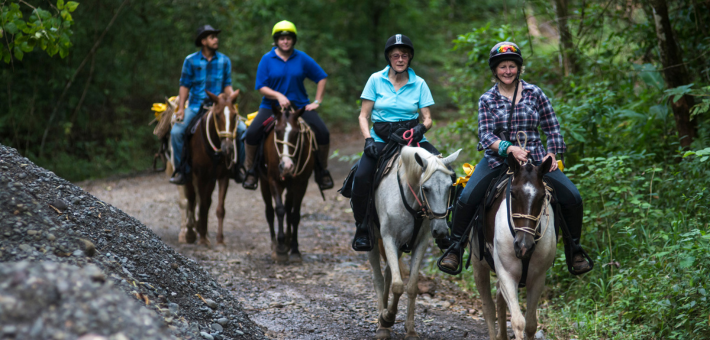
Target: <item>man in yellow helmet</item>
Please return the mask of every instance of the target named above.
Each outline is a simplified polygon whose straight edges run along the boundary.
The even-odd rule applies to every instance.
[[[255,89],[261,93],[263,97],[258,113],[246,133],[246,153],[245,166],[248,171],[247,177],[243,183],[244,188],[252,190],[256,189],[258,181],[254,167],[254,158],[263,135],[264,121],[273,115],[272,105],[278,105],[285,109],[292,104],[298,109],[306,107],[302,117],[315,133],[316,140],[319,145],[315,173],[317,181],[321,190],[333,188],[333,180],[327,168],[329,149],[329,131],[319,116],[316,111],[322,102],[327,75],[319,65],[307,54],[294,48],[297,41],[297,31],[295,25],[285,19],[274,26],[272,32],[275,47],[263,56],[258,66]],[[314,102],[310,102],[303,81],[307,78],[318,84]]]

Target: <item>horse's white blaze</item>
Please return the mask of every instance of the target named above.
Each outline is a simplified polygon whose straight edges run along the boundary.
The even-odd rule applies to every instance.
[[[534,198],[538,191],[532,183],[525,183],[523,186],[523,191],[527,196],[529,199],[527,200],[528,204],[528,209],[531,209],[533,201],[532,198]]]
[[[225,124],[225,132],[230,133],[232,129],[231,130],[230,113],[228,106],[224,108]]]
[[[292,161],[289,156],[288,148],[288,144],[289,137],[292,131],[292,127],[290,123],[288,122],[287,121],[284,136],[284,141],[282,155],[282,160],[284,163],[284,169],[289,169],[292,165]]]

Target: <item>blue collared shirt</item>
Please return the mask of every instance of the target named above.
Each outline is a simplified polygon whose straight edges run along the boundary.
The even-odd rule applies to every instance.
[[[205,90],[209,91],[217,95],[223,92],[224,87],[232,85],[231,72],[231,61],[227,56],[217,51],[209,62],[204,56],[200,50],[194,53],[189,55],[185,58],[179,85],[189,88],[189,108],[197,113],[204,99],[208,97]]]
[[[305,53],[295,49],[289,58],[285,61],[275,53],[276,46],[271,51],[265,54],[262,58],[258,66],[256,78],[255,90],[259,90],[263,87],[267,87],[284,95],[298,108],[304,107],[310,103],[304,84],[305,77],[317,83],[328,76],[321,67],[309,56]],[[278,104],[277,100],[272,100],[264,97],[259,108],[272,109],[272,103]]]
[[[433,105],[434,101],[431,92],[426,83],[422,78],[416,75],[413,69],[408,68],[409,81],[396,92],[393,85],[388,78],[390,68],[389,64],[385,69],[372,74],[364,88],[360,98],[364,99],[374,101],[371,117],[372,122],[396,122],[417,119],[419,115],[418,110],[425,107]],[[370,131],[370,133],[376,142],[384,142],[381,138],[375,134],[373,127]],[[422,142],[428,141],[423,137]]]

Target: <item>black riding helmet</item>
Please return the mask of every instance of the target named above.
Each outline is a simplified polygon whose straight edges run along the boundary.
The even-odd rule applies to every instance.
[[[401,34],[397,34],[392,36],[387,40],[386,45],[384,51],[385,58],[388,64],[391,65],[389,58],[389,54],[390,50],[396,47],[408,47],[411,51],[412,55],[408,63],[408,67],[414,57],[414,47],[412,41],[406,36]]]
[[[508,60],[512,60],[517,64],[520,69],[524,61],[520,49],[515,43],[505,41],[497,44],[492,48],[489,55],[489,59],[488,63],[491,70],[495,70],[495,68],[500,62]]]

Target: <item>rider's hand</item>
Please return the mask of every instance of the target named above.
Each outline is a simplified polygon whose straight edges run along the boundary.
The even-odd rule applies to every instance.
[[[178,121],[182,121],[184,118],[184,108],[179,108],[175,113],[175,115]]]
[[[279,103],[279,104],[283,110],[287,109],[291,104],[287,97],[285,95],[281,94],[278,95],[277,99]]]
[[[558,165],[554,153],[549,153],[543,158],[543,162],[549,157],[553,158],[552,159],[552,164],[549,171],[552,172],[558,169]]]
[[[422,140],[427,129],[424,124],[420,123],[413,128],[412,142],[418,142]]]
[[[364,151],[365,155],[366,155],[372,158],[377,159],[378,157],[378,153],[374,138],[370,137],[371,138],[366,138],[365,143]]]
[[[305,107],[305,111],[313,111],[317,109],[320,105],[319,103],[310,103]]]
[[[517,146],[509,146],[506,153],[511,154],[511,152],[518,162],[522,164],[527,162],[528,156],[530,152],[530,151]]]

